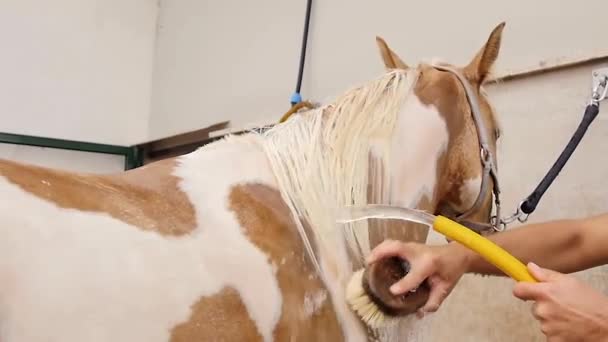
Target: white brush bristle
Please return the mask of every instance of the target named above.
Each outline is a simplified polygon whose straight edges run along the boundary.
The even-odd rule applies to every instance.
[[[388,316],[371,300],[363,288],[362,284],[364,269],[361,269],[353,274],[346,288],[346,299],[351,307],[363,321],[367,326],[373,329],[377,329],[393,325],[398,321],[395,317]]]

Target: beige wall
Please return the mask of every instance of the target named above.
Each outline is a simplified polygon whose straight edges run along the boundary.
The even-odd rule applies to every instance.
[[[276,119],[291,106],[289,101],[295,85],[305,2],[263,0],[255,1],[224,0],[220,2],[167,0],[161,2],[161,8],[154,74],[152,106],[149,135],[150,139],[154,139],[206,127],[225,120],[231,120],[238,126],[253,124]]]
[[[608,4],[603,0],[591,0],[584,2],[569,0],[562,1],[540,0],[532,2],[525,0],[502,1],[442,1],[439,7],[436,2],[413,2],[391,0],[365,1],[334,0],[330,1],[314,1],[310,32],[309,48],[302,92],[304,98],[320,101],[328,100],[353,85],[375,76],[382,70],[374,39],[375,35],[382,35],[410,63],[414,64],[425,58],[442,57],[451,62],[466,63],[483,43],[494,26],[503,20],[507,22],[498,72],[502,74],[524,71],[608,54],[608,47],[597,40],[604,28],[602,23]],[[154,88],[149,132],[152,139],[201,128],[228,119],[236,129],[254,123],[275,121],[289,107],[289,99],[295,85],[306,1],[276,1],[266,0],[254,2],[228,0],[219,2],[162,0],[154,71]]]
[[[117,144],[132,144],[206,127],[230,119],[234,129],[276,120],[289,106],[289,99],[295,86],[306,2],[264,0],[256,2],[228,0],[219,2],[176,0],[77,1],[61,0],[50,3],[28,0],[7,0],[0,3],[0,40],[3,44],[0,70],[0,131]],[[307,62],[302,92],[304,97],[316,101],[325,101],[354,85],[378,74],[382,70],[374,39],[375,35],[381,35],[410,63],[437,56],[459,63],[467,62],[499,21],[507,21],[503,49],[498,68],[500,74],[529,70],[608,54],[608,48],[596,42],[601,26],[601,17],[607,6],[603,0],[588,0],[583,7],[577,0],[561,1],[558,7],[551,0],[495,2],[479,1],[442,3],[439,9],[434,3],[385,0],[366,2],[334,1],[313,1]]]
[[[122,145],[135,143],[147,139],[147,134],[155,27],[158,7],[156,0],[64,0],[46,1],[24,0],[2,0],[0,4],[0,43],[2,47],[0,57],[0,132],[8,132]]]

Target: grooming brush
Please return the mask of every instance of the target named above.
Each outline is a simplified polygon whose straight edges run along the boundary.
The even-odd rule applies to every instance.
[[[415,289],[399,296],[395,296],[390,292],[389,287],[408,274],[411,267],[408,261],[395,257],[380,260],[366,268],[357,271],[352,277],[348,284],[346,291],[346,299],[351,307],[370,328],[378,328],[388,326],[397,322],[399,318],[415,312],[425,304],[430,294],[430,288],[425,281]]]
[[[388,326],[398,321],[401,317],[414,313],[427,302],[430,292],[430,288],[425,280],[418,288],[397,297],[390,292],[390,286],[408,274],[410,269],[409,263],[405,260],[393,257],[383,259],[369,266],[354,273],[346,288],[346,300],[359,317],[371,328],[375,329]],[[487,261],[501,270],[516,281],[537,282],[529,273],[524,264],[506,251],[489,240],[460,224],[442,216],[436,216],[413,209],[379,205],[371,205],[363,207],[351,207],[343,213],[343,218],[336,221],[346,223],[371,218],[398,219],[416,222],[428,225],[437,232],[461,244],[477,253]]]

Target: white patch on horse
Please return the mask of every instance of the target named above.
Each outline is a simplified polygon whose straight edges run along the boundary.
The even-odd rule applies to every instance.
[[[307,317],[309,317],[313,315],[321,308],[325,301],[327,297],[327,292],[324,290],[320,290],[313,293],[306,293],[304,299],[304,312]]]
[[[482,179],[481,175],[477,177],[466,180],[459,190],[460,190],[460,198],[461,204],[454,209],[461,211],[465,211],[473,206],[478,196],[480,189]]]
[[[269,342],[281,313],[282,298],[276,277],[266,255],[246,238],[234,214],[227,209],[229,192],[235,184],[252,181],[273,185],[273,177],[255,140],[240,139],[242,143],[220,143],[181,158],[176,174],[183,179],[182,186],[196,210],[197,229],[188,235],[180,237],[170,237],[137,228],[104,214],[62,208],[29,193],[0,177],[1,206],[0,217],[2,238],[0,242],[0,310],[2,317],[1,341],[54,341],[79,342],[134,341],[167,342],[174,326],[189,320],[192,306],[202,297],[214,295],[225,287],[232,287],[238,292],[261,336]]]
[[[393,152],[391,169],[391,181],[392,187],[391,202],[398,206],[415,207],[423,196],[431,197],[436,185],[437,171],[437,163],[440,156],[447,148],[449,135],[447,125],[436,107],[424,105],[417,96],[409,96],[397,120],[397,124],[392,146]]]
[[[477,177],[466,180],[459,190],[460,198],[460,204],[453,204],[454,208],[455,209],[463,212],[471,208],[476,200],[480,190],[481,180],[481,176]],[[448,243],[444,235],[438,233],[433,230],[430,230],[427,239],[426,243],[430,245],[442,245]]]
[[[184,179],[182,185],[196,207],[198,221],[204,222],[211,218],[219,220],[206,228],[223,227],[219,229],[208,229],[209,235],[205,241],[219,250],[221,255],[209,254],[209,265],[215,268],[213,274],[223,281],[225,285],[232,286],[237,290],[251,317],[265,341],[271,341],[274,329],[280,318],[282,302],[281,294],[276,276],[277,266],[269,264],[268,256],[251,243],[243,234],[234,213],[226,211],[227,197],[233,186],[242,183],[261,183],[277,188],[274,177],[260,145],[260,136],[247,136],[227,140],[225,149],[215,149],[210,153],[188,155],[191,163],[184,163],[176,171],[176,175]]]
[[[391,164],[390,168],[391,176],[391,204],[408,207],[416,207],[424,196],[432,199],[437,180],[437,169],[440,156],[447,149],[449,137],[447,124],[435,106],[423,104],[417,96],[409,96],[398,116],[392,145]],[[387,342],[406,340],[411,341],[420,341],[429,328],[430,324],[430,316],[421,321],[410,317],[402,320],[396,326],[387,328],[380,332],[381,340]],[[427,240],[437,238],[433,230],[429,230]]]

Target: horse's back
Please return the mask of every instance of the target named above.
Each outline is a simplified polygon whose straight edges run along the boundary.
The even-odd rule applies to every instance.
[[[170,160],[129,172],[112,175],[83,174],[2,160],[0,164],[0,247],[0,322],[2,328],[1,341],[79,341],[128,340],[167,341],[170,328],[178,321],[187,319],[191,303],[195,301],[195,289],[182,289],[173,281],[190,277],[204,278],[204,270],[187,274],[193,269],[194,246],[178,246],[169,239],[189,234],[196,229],[193,206],[177,185],[177,178],[171,175],[174,162]],[[189,264],[192,269],[174,270],[179,263]]]
[[[178,235],[194,229],[194,211],[189,201],[178,185],[178,178],[171,174],[176,162],[172,159],[155,163],[148,167],[117,174],[106,175],[86,174],[48,168],[5,160],[0,160],[0,176],[3,188],[16,187],[31,198],[31,202],[39,200],[67,210],[104,214],[144,229],[166,229],[168,234]],[[0,201],[11,201],[5,196],[1,196]],[[24,210],[28,210],[28,204],[22,202]]]
[[[0,204],[7,209],[0,213],[0,341],[165,341],[220,340],[342,340],[342,333],[329,295],[317,277],[303,249],[292,218],[278,191],[261,149],[254,143],[245,141],[242,145],[213,146],[207,151],[157,163],[124,173],[112,175],[81,174],[0,160]]]

